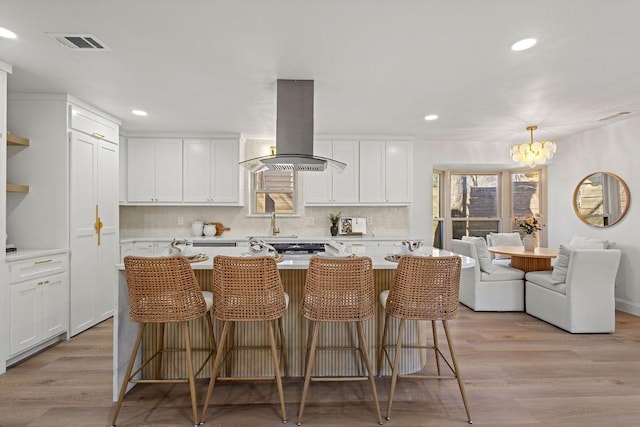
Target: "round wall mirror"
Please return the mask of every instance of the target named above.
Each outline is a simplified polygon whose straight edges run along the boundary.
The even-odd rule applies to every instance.
[[[622,178],[614,174],[607,172],[596,172],[586,177],[576,186],[573,197],[573,205],[576,215],[584,222],[589,225],[596,227],[607,227],[616,224],[624,217],[628,210],[630,202],[630,193],[627,185]]]

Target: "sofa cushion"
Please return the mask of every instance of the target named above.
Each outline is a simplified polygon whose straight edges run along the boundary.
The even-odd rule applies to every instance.
[[[607,249],[609,246],[609,241],[597,238],[593,238],[578,236],[573,236],[569,244],[574,249],[580,248],[585,249]]]
[[[523,246],[522,240],[520,234],[516,232],[511,233],[490,233],[487,237],[487,242],[489,246]],[[510,259],[510,256],[501,254],[494,254],[495,259]]]
[[[491,273],[483,272],[481,274],[481,281],[490,282],[499,281],[518,280],[522,280],[526,274],[521,270],[507,266],[494,265],[493,270]]]
[[[552,271],[535,271],[526,273],[526,281],[531,282],[541,287],[557,292],[561,294],[566,295],[566,283],[555,283],[552,278]]]
[[[553,268],[551,279],[555,284],[563,283],[566,281],[567,269],[569,264],[570,254],[572,249],[603,249],[603,241],[591,241],[587,240],[576,240],[575,245],[560,245],[557,258]]]
[[[492,264],[490,255],[485,239],[481,237],[462,236],[461,240],[470,242],[475,245],[479,264],[481,271],[489,273],[493,271],[494,267]]]

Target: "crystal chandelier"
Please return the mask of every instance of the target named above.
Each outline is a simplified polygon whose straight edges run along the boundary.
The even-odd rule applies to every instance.
[[[527,165],[533,167],[539,164],[544,164],[548,160],[552,158],[556,151],[556,145],[554,141],[548,141],[534,142],[533,135],[533,131],[537,129],[537,126],[530,126],[525,129],[530,131],[531,138],[529,142],[515,145],[510,147],[510,152],[512,160],[519,163],[521,167]]]

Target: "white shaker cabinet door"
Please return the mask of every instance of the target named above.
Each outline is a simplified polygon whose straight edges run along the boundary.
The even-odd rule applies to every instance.
[[[183,192],[184,202],[206,203],[210,201],[211,195],[211,142],[207,139],[184,139],[183,144]]]
[[[50,338],[60,334],[68,330],[69,297],[68,276],[65,272],[65,274],[59,274],[46,278],[41,286],[41,325],[42,339]]]
[[[239,144],[237,140],[214,140],[212,143],[212,156],[211,163],[212,167],[211,174],[211,197],[214,204],[239,204],[239,179],[241,166],[239,164]]]
[[[357,140],[334,140],[332,146],[332,158],[346,164],[345,170],[339,173],[329,166],[327,169],[332,177],[332,184],[333,202],[337,204],[351,203],[357,203],[359,199],[359,143]]]
[[[410,203],[412,199],[412,176],[413,174],[412,143],[408,141],[387,141],[385,147],[385,199],[387,203]]]
[[[385,141],[367,141],[360,143],[360,151],[359,156],[360,162],[360,169],[359,173],[360,181],[359,185],[360,193],[360,203],[385,203]]]
[[[312,172],[304,173],[305,203],[310,204],[331,204],[333,197],[332,172],[329,167],[325,171],[319,172]],[[328,140],[314,140],[314,155],[330,158],[332,154],[332,141]]]
[[[38,281],[34,280],[9,286],[10,310],[10,354],[14,355],[38,343],[39,339],[40,316],[39,303],[40,301]]]
[[[182,202],[182,139],[159,139],[156,141],[155,164],[156,197],[158,202]]]

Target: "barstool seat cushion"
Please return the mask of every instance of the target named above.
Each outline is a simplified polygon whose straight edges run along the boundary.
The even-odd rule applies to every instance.
[[[212,308],[213,304],[213,293],[208,291],[202,291],[202,294],[205,301],[206,306],[206,310],[208,311]]]
[[[380,293],[379,298],[381,304],[383,308],[386,308],[386,303],[388,298],[389,292],[389,290],[385,290]]]

